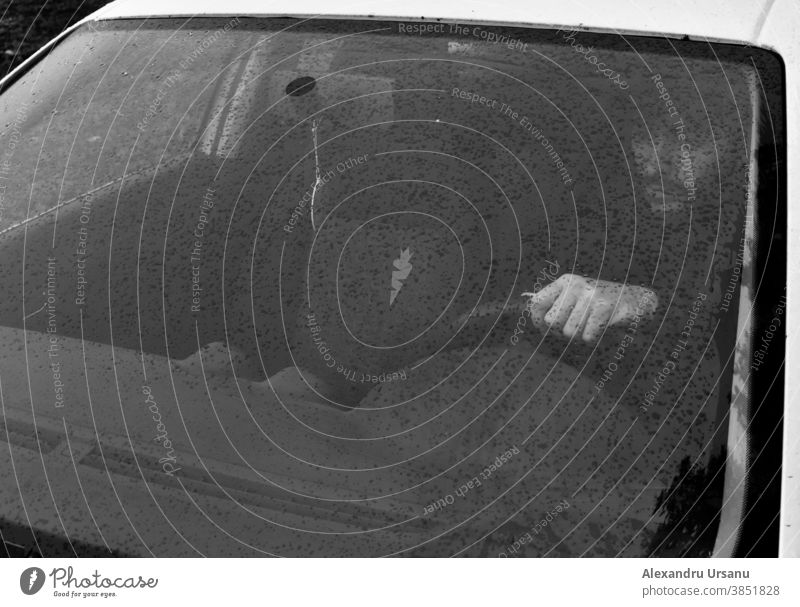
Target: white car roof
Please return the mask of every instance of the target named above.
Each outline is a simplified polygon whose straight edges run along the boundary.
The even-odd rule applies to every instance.
[[[476,1],[472,0],[444,1],[433,3],[429,0],[405,0],[401,3],[373,0],[338,1],[308,0],[277,1],[261,0],[117,0],[89,17],[90,20],[153,17],[215,16],[251,16],[344,17],[365,19],[473,21],[486,23],[560,27],[567,26],[590,30],[664,35],[697,39],[757,44],[762,27],[775,2],[771,0],[739,0],[724,2],[702,2],[682,0],[667,2],[663,0],[561,0],[557,1],[513,0]]]

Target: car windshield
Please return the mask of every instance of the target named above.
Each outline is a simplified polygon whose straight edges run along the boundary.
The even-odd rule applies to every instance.
[[[115,549],[134,553],[181,554],[563,556],[705,556],[714,549],[722,508],[731,405],[745,386],[735,380],[750,346],[742,321],[750,292],[754,187],[765,91],[775,59],[762,51],[716,44],[560,30],[533,30],[450,23],[221,18],[97,21],[78,28],[4,91],[0,105],[0,266],[6,291],[0,306],[0,378],[7,428],[36,428],[35,451],[70,437],[71,453],[55,449],[38,465],[63,516],[48,518],[56,531],[98,542],[97,528]]]

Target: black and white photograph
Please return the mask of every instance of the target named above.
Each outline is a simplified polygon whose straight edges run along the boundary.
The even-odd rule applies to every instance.
[[[231,577],[240,562],[252,576],[280,577],[262,557],[289,557],[299,585],[289,604],[316,604],[313,578],[334,563],[411,556],[413,569],[392,569],[412,586],[416,570],[440,567],[429,558],[464,557],[446,571],[529,572],[568,593],[626,604],[694,600],[777,605],[799,595],[783,559],[800,556],[800,350],[795,300],[800,292],[800,220],[789,203],[800,194],[800,4],[795,0],[668,2],[661,0],[470,1],[4,0],[0,14],[0,550],[3,557],[2,604],[29,604],[36,592],[55,601],[112,599],[128,605],[204,596],[202,588],[166,590],[173,569],[207,556]],[[499,581],[492,595],[437,600],[479,605],[534,601],[533,589],[505,591]],[[567,572],[593,562],[606,568],[607,588],[583,588]]]

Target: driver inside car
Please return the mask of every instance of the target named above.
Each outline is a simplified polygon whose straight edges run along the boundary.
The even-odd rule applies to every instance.
[[[325,219],[295,262],[304,276],[299,290],[284,303],[295,311],[290,329],[292,364],[269,376],[279,390],[291,386],[312,398],[343,408],[357,407],[360,400],[378,384],[412,380],[424,367],[435,368],[444,353],[462,348],[472,351],[506,347],[519,319],[528,319],[538,335],[550,345],[541,353],[557,357],[559,348],[573,342],[593,348],[605,334],[619,335],[618,329],[640,319],[643,325],[655,312],[659,301],[654,291],[646,287],[586,277],[566,271],[542,286],[528,268],[545,266],[545,260],[527,261],[521,269],[511,255],[495,259],[487,271],[477,221],[461,221],[462,234],[452,234],[451,226],[429,218],[423,210],[404,213],[391,212],[365,219],[332,215]],[[517,278],[518,289],[510,290]]]

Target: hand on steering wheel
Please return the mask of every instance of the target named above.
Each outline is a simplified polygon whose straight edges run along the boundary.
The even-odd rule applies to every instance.
[[[568,338],[579,336],[587,343],[595,343],[602,335],[606,328],[631,322],[639,318],[651,316],[657,308],[658,298],[653,291],[644,287],[622,284],[608,281],[588,279],[574,274],[565,274],[536,293],[523,293],[522,295],[530,298],[527,305],[534,325],[541,330],[551,329],[562,332]]]

